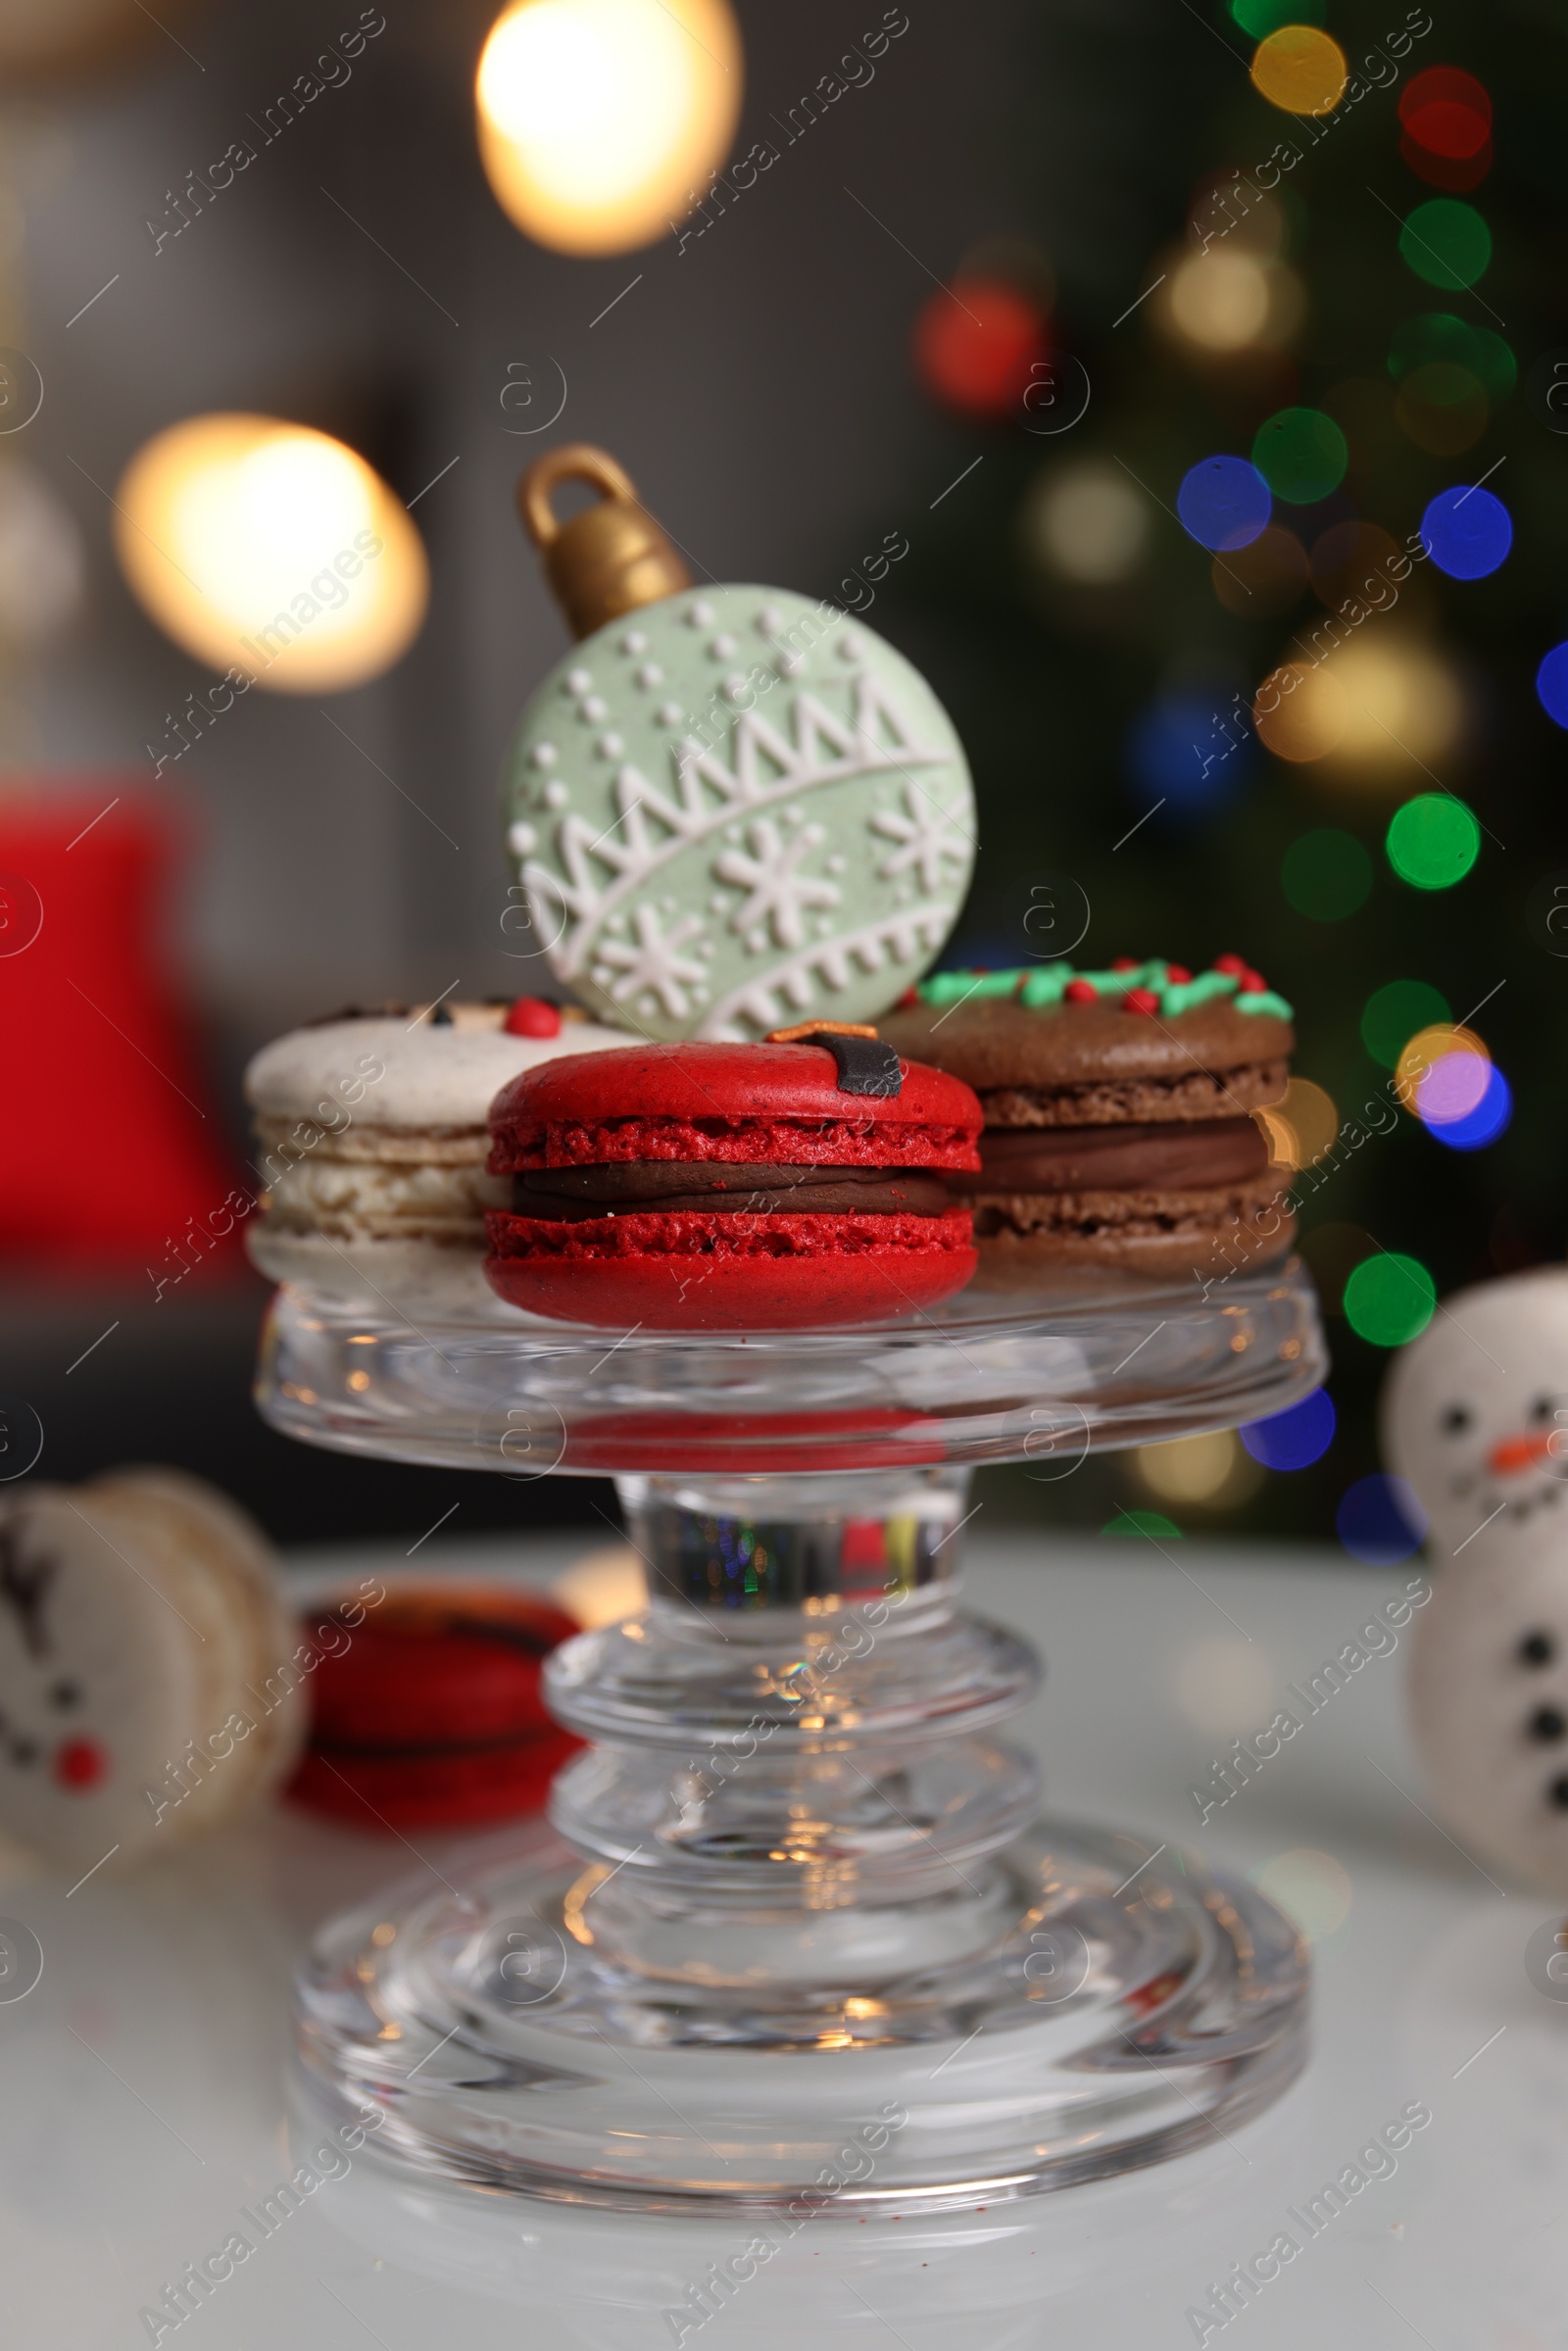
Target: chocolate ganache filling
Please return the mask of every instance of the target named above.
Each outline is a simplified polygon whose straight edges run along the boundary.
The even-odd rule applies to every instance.
[[[514,1175],[513,1212],[520,1216],[576,1222],[614,1214],[682,1212],[751,1214],[854,1213],[941,1215],[953,1204],[942,1177],[932,1170],[733,1162],[626,1161],[519,1171]]]
[[[955,1194],[973,1195],[1165,1190],[1219,1186],[1260,1174],[1269,1163],[1269,1149],[1263,1131],[1250,1116],[1223,1119],[1113,1124],[1074,1128],[986,1128],[981,1139],[982,1169],[977,1173],[949,1172],[946,1181]]]

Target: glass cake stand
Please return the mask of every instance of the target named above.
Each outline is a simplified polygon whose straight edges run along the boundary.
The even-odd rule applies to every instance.
[[[287,1435],[350,1451],[510,1475],[612,1473],[651,1585],[643,1616],[572,1639],[550,1659],[547,1695],[557,1719],[591,1742],[557,1778],[550,1823],[515,1826],[327,1926],[299,1981],[299,2044],[309,2088],[343,2120],[368,2102],[385,2117],[374,2144],[425,2170],[538,2196],[668,2211],[822,2204],[907,2209],[993,2201],[1146,2165],[1197,2143],[1274,2099],[1303,2064],[1309,1963],[1298,1933],[1253,1888],[1123,1836],[1039,1819],[1035,1764],[1002,1730],[1038,1682],[1039,1660],[1020,1639],[958,1609],[957,1556],[972,1464],[1020,1461],[1043,1482],[1067,1477],[1088,1452],[1236,1425],[1289,1405],[1321,1378],[1326,1363],[1311,1285],[1295,1260],[1211,1287],[968,1291],[943,1307],[897,1323],[803,1333],[613,1334],[514,1314],[423,1327],[284,1287],[270,1307],[257,1385],[263,1414]]]

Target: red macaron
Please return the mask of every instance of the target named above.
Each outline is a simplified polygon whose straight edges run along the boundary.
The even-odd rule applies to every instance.
[[[928,1307],[961,1288],[976,1268],[969,1212],[949,1200],[941,1170],[974,1171],[982,1114],[977,1096],[959,1080],[901,1057],[869,1030],[825,1024],[755,1044],[681,1043],[561,1058],[521,1073],[491,1103],[489,1172],[513,1177],[513,1212],[490,1212],[488,1278],[502,1298],[540,1315],[609,1327],[663,1329],[793,1329],[893,1318]]]

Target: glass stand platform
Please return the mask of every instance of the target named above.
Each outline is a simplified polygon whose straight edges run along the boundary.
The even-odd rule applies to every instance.
[[[1309,1967],[1298,1934],[1253,1888],[1129,1837],[1038,1819],[1035,1766],[1003,1731],[1040,1670],[1027,1644],[958,1609],[958,1553],[972,1464],[1020,1459],[1044,1480],[1067,1476],[1088,1451],[1230,1426],[1285,1407],[1323,1376],[1312,1289],[1295,1263],[1191,1293],[1137,1288],[962,1298],[919,1320],[853,1330],[749,1335],[608,1334],[515,1316],[422,1329],[284,1289],[271,1307],[257,1393],[272,1424],[317,1445],[532,1478],[550,1473],[613,1473],[652,1595],[642,1617],[569,1641],[550,1661],[551,1710],[591,1743],[557,1778],[550,1823],[513,1828],[326,1929],[299,1984],[299,2048],[313,2094],[344,2117],[368,2102],[384,2113],[375,2145],[418,2167],[533,2196],[679,2210],[792,2204],[909,2209],[1000,2200],[1153,2162],[1231,2127],[1277,2095],[1303,2063]]]

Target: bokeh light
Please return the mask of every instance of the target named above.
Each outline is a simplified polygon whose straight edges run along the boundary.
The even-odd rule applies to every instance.
[[[1362,843],[1349,833],[1334,828],[1317,828],[1300,836],[1286,849],[1281,866],[1282,889],[1289,904],[1298,912],[1321,923],[1344,920],[1358,910],[1370,893],[1374,870],[1372,857]]]
[[[1436,1309],[1436,1285],[1428,1269],[1415,1257],[1382,1249],[1353,1268],[1346,1282],[1343,1299],[1344,1315],[1356,1334],[1370,1344],[1388,1348],[1404,1345],[1427,1327]]]
[[[428,597],[428,570],[421,541],[401,501],[354,450],[322,433],[258,415],[226,414],[190,418],[160,433],[133,458],[118,488],[114,521],[116,551],[127,580],[153,618],[184,651],[220,668],[238,666],[267,690],[294,693],[337,691],[362,684],[393,665],[422,623]]]
[[[1375,524],[1349,520],[1332,525],[1313,541],[1309,562],[1312,590],[1329,610],[1338,612],[1359,602],[1369,609],[1390,602],[1396,588],[1401,551],[1390,533]]]
[[[1492,100],[1482,83],[1470,74],[1452,67],[1435,66],[1418,73],[1401,92],[1397,111],[1402,126],[1416,144],[1441,157],[1461,160],[1474,157],[1489,139],[1493,119]]]
[[[1492,405],[1482,380],[1470,367],[1451,361],[1436,359],[1413,368],[1400,383],[1394,409],[1398,427],[1414,445],[1437,457],[1454,457],[1475,445],[1491,420]]]
[[[1269,1469],[1286,1472],[1301,1470],[1319,1460],[1328,1449],[1336,1433],[1336,1413],[1328,1392],[1319,1387],[1289,1408],[1241,1427],[1240,1440],[1251,1457]]]
[[[1138,1447],[1132,1463],[1140,1483],[1157,1499],[1178,1506],[1233,1507],[1250,1496],[1261,1483],[1234,1432],[1224,1431],[1167,1441]]]
[[[1396,811],[1388,827],[1385,850],[1396,873],[1413,887],[1431,892],[1455,886],[1473,868],[1480,852],[1481,828],[1472,811],[1453,795],[1433,792],[1418,794]]]
[[[1433,1125],[1431,1130],[1437,1139],[1448,1148],[1465,1151],[1483,1149],[1498,1139],[1512,1121],[1512,1093],[1503,1074],[1494,1063],[1487,1066],[1485,1089],[1474,1108],[1464,1115]]]
[[[1339,1133],[1340,1117],[1334,1101],[1320,1085],[1297,1076],[1290,1077],[1282,1100],[1252,1113],[1269,1142],[1272,1163],[1298,1170],[1314,1163],[1330,1150]]]
[[[1364,629],[1333,655],[1321,674],[1333,675],[1345,697],[1345,723],[1333,751],[1338,768],[1359,781],[1407,783],[1412,763],[1428,766],[1456,743],[1464,717],[1464,705],[1452,672],[1423,641],[1389,632],[1386,625],[1379,633]]]
[[[1146,1539],[1161,1542],[1181,1538],[1181,1529],[1164,1514],[1150,1510],[1123,1510],[1100,1529],[1102,1537]]]
[[[1311,762],[1329,756],[1343,740],[1351,716],[1344,688],[1329,664],[1284,663],[1261,682],[1252,710],[1258,736],[1274,756],[1293,762]]]
[[[1231,0],[1230,12],[1234,22],[1256,41],[1284,26],[1320,24],[1326,12],[1326,0]]]
[[[1272,105],[1294,114],[1318,116],[1333,110],[1343,96],[1349,75],[1345,53],[1331,35],[1317,26],[1292,22],[1265,35],[1254,55],[1250,71],[1254,85]]]
[[[1024,508],[1024,528],[1030,548],[1060,577],[1086,586],[1115,586],[1138,570],[1149,547],[1151,527],[1148,503],[1118,467],[1087,462],[1047,472],[1037,481]]]
[[[1203,349],[1223,354],[1243,350],[1263,338],[1271,311],[1271,271],[1251,253],[1219,247],[1189,257],[1170,274],[1166,313],[1175,331]]]
[[[913,332],[913,356],[917,374],[934,395],[960,415],[986,420],[1021,416],[1034,366],[1049,353],[1049,335],[1044,312],[1032,296],[1013,283],[966,275],[930,295],[917,315]]]
[[[1386,1068],[1395,1068],[1407,1042],[1425,1028],[1448,1024],[1450,1007],[1440,991],[1424,981],[1400,979],[1386,983],[1373,992],[1362,1010],[1359,1024],[1362,1041],[1371,1056]]]
[[[1417,206],[1407,217],[1400,230],[1398,244],[1401,257],[1416,274],[1431,284],[1448,288],[1473,286],[1487,270],[1492,258],[1492,236],[1484,218],[1471,206],[1455,198],[1439,197]]]
[[[1222,454],[1200,462],[1187,472],[1177,493],[1177,513],[1183,526],[1198,543],[1215,552],[1245,548],[1261,533],[1269,521],[1272,506],[1269,485],[1255,466],[1239,458]]]
[[[1163,695],[1134,722],[1127,739],[1126,754],[1129,770],[1148,793],[1168,799],[1176,808],[1206,808],[1217,804],[1245,783],[1253,763],[1252,738],[1219,706],[1220,695],[1184,692]]]
[[[1513,535],[1512,521],[1503,504],[1483,487],[1458,487],[1442,492],[1428,504],[1422,518],[1421,537],[1433,562],[1449,576],[1463,581],[1486,577],[1498,568],[1510,551]]]
[[[1279,1906],[1309,1941],[1318,1942],[1335,1932],[1348,1919],[1353,1897],[1352,1882],[1342,1864],[1329,1853],[1309,1848],[1296,1848],[1272,1859],[1255,1873],[1254,1882],[1264,1895]]]
[[[1431,185],[1451,193],[1466,194],[1478,187],[1489,173],[1494,158],[1493,140],[1489,134],[1474,155],[1463,159],[1444,157],[1420,145],[1408,131],[1401,131],[1399,145],[1400,160],[1419,177]]]
[[[1560,727],[1568,728],[1568,641],[1552,649],[1544,658],[1539,666],[1536,683],[1538,696],[1548,716]]]
[[[1295,533],[1272,523],[1245,548],[1217,554],[1211,566],[1211,585],[1223,608],[1242,618],[1256,619],[1281,616],[1298,603],[1306,583],[1308,566],[1305,551]]]
[[[1456,1051],[1441,1054],[1424,1073],[1416,1086],[1415,1106],[1418,1117],[1431,1128],[1450,1124],[1472,1116],[1487,1095],[1493,1070],[1491,1062],[1470,1052]]]
[[[1502,401],[1514,388],[1517,378],[1517,362],[1511,347],[1492,329],[1476,326],[1448,313],[1427,313],[1402,322],[1391,339],[1388,367],[1396,380],[1402,380],[1413,368],[1432,362],[1446,362],[1462,367],[1479,380],[1492,400]]]
[[[1417,1029],[1401,1046],[1395,1067],[1395,1093],[1404,1109],[1416,1111],[1419,1088],[1432,1068],[1441,1059],[1460,1054],[1474,1058],[1481,1067],[1490,1066],[1490,1054],[1484,1042],[1473,1030],[1445,1019]]]
[[[727,0],[516,0],[496,20],[481,54],[476,82],[478,140],[483,167],[500,205],[516,225],[539,244],[576,256],[626,252],[663,236],[727,152],[739,115],[743,84],[741,38]]]
[[[1362,1564],[1379,1567],[1400,1564],[1420,1549],[1428,1520],[1411,1485],[1401,1478],[1376,1473],[1353,1483],[1342,1497],[1336,1515],[1336,1530],[1345,1548]]]
[[[1254,438],[1251,455],[1255,467],[1275,494],[1290,504],[1312,505],[1329,495],[1343,480],[1349,457],[1345,434],[1331,416],[1314,408],[1295,407],[1280,411],[1266,420]]]

